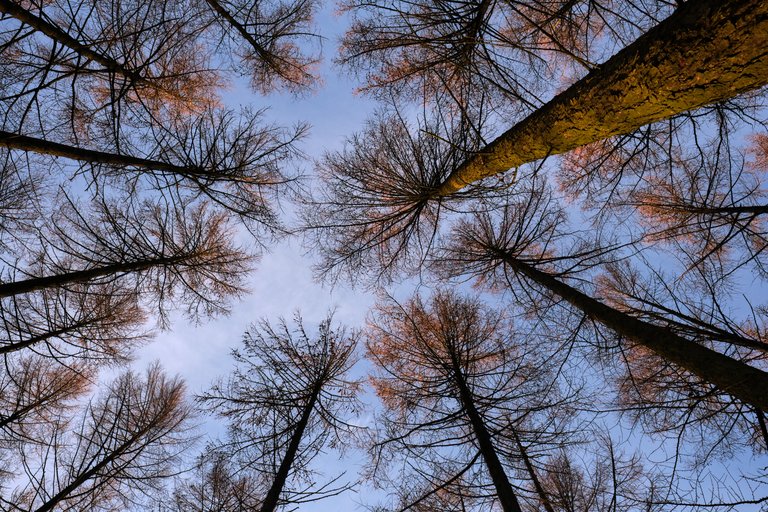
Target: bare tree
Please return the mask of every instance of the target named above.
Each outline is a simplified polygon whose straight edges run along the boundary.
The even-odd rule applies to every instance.
[[[226,54],[239,56],[240,62],[236,64],[243,73],[250,76],[252,88],[265,93],[283,85],[291,90],[298,91],[311,87],[318,79],[312,69],[318,62],[318,58],[307,54],[307,48],[314,38],[311,22],[318,3],[311,0],[296,0],[288,2],[247,2],[240,0],[204,0],[216,16],[215,25],[219,30],[219,41]]]
[[[345,272],[350,276],[360,277],[362,269],[385,280],[390,279],[403,269],[409,270],[421,266],[424,251],[431,246],[437,234],[440,219],[452,211],[446,202],[429,202],[433,190],[445,177],[445,171],[461,162],[467,153],[477,148],[479,141],[467,135],[466,124],[442,115],[418,125],[418,136],[412,133],[409,122],[397,112],[387,114],[382,111],[382,118],[376,122],[369,122],[364,132],[349,139],[343,151],[326,155],[316,169],[325,186],[306,199],[303,218],[308,239],[319,249],[323,258],[317,267],[324,275],[334,278]]]
[[[13,269],[18,277],[0,284],[0,296],[9,297],[47,289],[66,288],[74,285],[111,283],[119,279],[144,301],[155,306],[162,316],[170,304],[180,304],[193,319],[202,314],[212,314],[227,311],[222,299],[242,293],[241,282],[251,259],[247,254],[232,245],[229,226],[225,215],[208,212],[205,207],[195,207],[170,214],[155,205],[147,204],[124,211],[107,202],[95,203],[98,215],[89,218],[82,215],[71,201],[63,204],[58,217],[41,236],[45,238],[29,268],[20,267]]]
[[[147,340],[147,333],[141,330],[147,319],[146,312],[141,308],[135,291],[115,283],[100,285],[81,284],[43,290],[36,293],[17,295],[3,299],[0,303],[0,320],[2,324],[0,339],[0,354],[6,355],[18,351],[32,351],[42,355],[61,360],[71,357],[84,358],[108,362],[126,362],[130,357],[131,349]]]
[[[355,361],[354,351],[358,334],[334,327],[330,316],[320,324],[316,338],[310,337],[303,328],[301,318],[297,316],[293,327],[282,321],[274,328],[266,320],[245,334],[243,352],[233,352],[237,365],[228,381],[214,386],[210,391],[198,397],[199,404],[228,419],[229,435],[216,448],[240,468],[259,475],[262,512],[271,512],[279,508],[335,495],[349,488],[348,484],[335,485],[341,475],[317,487],[311,464],[326,448],[342,446],[351,428],[345,417],[359,408],[356,396],[360,382],[350,379],[348,374]]]
[[[3,369],[0,373],[0,451],[6,454],[14,448],[17,443],[40,444],[48,437],[50,429],[64,412],[68,413],[75,408],[75,400],[88,390],[94,376],[93,368],[81,363],[68,366],[61,365],[54,361],[38,356],[26,356],[14,358],[5,358]],[[2,471],[8,471],[8,465]]]
[[[451,493],[462,483],[464,496],[482,500],[484,509],[496,503],[505,511],[522,509],[524,487],[513,478],[515,468],[509,461],[524,459],[518,445],[509,442],[510,432],[536,443],[539,449],[554,449],[569,441],[565,426],[575,397],[560,391],[552,379],[555,366],[543,364],[549,353],[526,345],[508,318],[473,299],[465,298],[443,291],[435,294],[427,305],[418,296],[403,305],[393,301],[379,307],[367,333],[369,357],[378,368],[371,380],[385,407],[379,422],[381,431],[373,451],[376,463],[371,478],[376,479],[379,466],[385,471],[390,464],[396,467],[403,463],[401,482],[417,479],[414,485],[428,490],[402,510],[415,506],[438,493]]]
[[[505,283],[521,297],[528,296],[536,308],[543,310],[554,303],[564,301],[584,316],[654,353],[663,360],[699,379],[711,390],[709,395],[718,396],[727,393],[741,402],[763,410],[768,406],[761,391],[767,383],[768,376],[759,363],[750,365],[736,354],[731,357],[712,348],[710,344],[678,334],[662,325],[636,317],[600,301],[563,280],[600,262],[598,256],[606,250],[566,250],[562,257],[555,253],[564,228],[562,212],[539,194],[533,194],[529,199],[505,206],[498,216],[485,212],[458,223],[441,266],[449,274],[465,273],[485,281],[497,279],[498,284]],[[731,403],[731,397],[724,397],[724,402]]]
[[[50,439],[41,446],[23,446],[22,451],[23,475],[27,483],[20,483],[12,494],[1,499],[6,510],[34,510],[40,512],[61,508],[99,510],[111,510],[120,505],[126,506],[161,480],[175,474],[178,457],[188,444],[191,409],[184,401],[184,385],[179,379],[167,377],[157,365],[150,367],[143,377],[132,372],[122,374],[84,408],[82,417],[71,431],[66,418],[60,418]]]
[[[376,265],[376,247],[393,245],[390,226],[394,213],[406,212],[410,230],[397,229],[399,247],[410,246],[412,253],[424,248],[418,235],[409,243],[408,236],[420,234],[414,212],[427,214],[446,204],[447,198],[481,180],[616,135],[631,133],[648,124],[714,103],[724,101],[762,86],[768,79],[765,56],[762,41],[747,41],[751,36],[763,37],[764,16],[748,0],[729,3],[686,3],[617,54],[489,143],[476,148],[458,143],[457,150],[468,150],[458,163],[439,157],[434,159],[441,167],[423,176],[397,171],[410,153],[381,155],[376,166],[389,171],[375,173],[379,181],[375,186],[354,177],[356,161],[345,154],[335,158],[349,168],[326,181],[332,196],[325,201],[330,204],[350,196],[364,198],[357,207],[358,224],[348,226],[344,218],[354,216],[350,206],[325,222],[329,226],[341,226],[326,252],[334,258],[334,252],[356,252],[370,258],[370,265]],[[390,51],[413,57],[392,57],[391,65],[418,65],[420,47],[419,16],[423,16],[426,32],[433,30],[442,35],[428,37],[439,55],[454,65],[461,61],[450,56],[452,51],[461,49],[462,37],[468,47],[482,46],[483,42],[474,40],[467,25],[475,18],[484,21],[481,5],[443,3],[422,5],[418,3],[412,6],[387,5],[393,20],[403,15],[404,22],[393,22],[392,41],[377,41],[376,31],[368,31],[365,24],[359,29],[362,39],[371,35],[374,49],[379,42],[384,55]],[[440,150],[448,154],[456,149],[449,145],[457,141],[490,137],[489,131],[480,131],[481,137],[466,131],[462,138],[446,137],[450,143]],[[379,145],[378,139],[368,131],[355,140],[354,145],[364,150]],[[445,33],[440,32],[441,23],[431,24],[431,17],[448,19]],[[478,18],[463,14],[463,8],[477,11]],[[506,183],[498,183],[502,187],[516,180],[513,172]],[[653,14],[643,13],[647,21],[656,22]],[[368,214],[369,205],[373,206],[377,215]],[[730,60],[727,65],[710,56]],[[375,13],[378,7],[361,4]],[[366,51],[361,50],[360,59],[368,59]],[[633,25],[628,19],[622,19],[622,25]],[[730,54],[720,50],[725,47],[733,48]],[[712,45],[710,50],[704,49],[703,44]],[[409,26],[411,14],[416,21]],[[431,201],[438,206],[424,206]],[[587,7],[600,8],[591,2]],[[415,29],[414,42],[409,39]],[[412,141],[421,139],[411,134]],[[478,184],[488,187],[488,181]]]
[[[246,471],[236,471],[228,457],[220,453],[212,452],[204,452],[198,459],[193,475],[180,479],[174,488],[171,500],[164,500],[159,506],[159,510],[169,510],[181,512],[240,512],[246,510],[258,510],[261,505],[263,496],[259,492],[262,487],[258,477]]]

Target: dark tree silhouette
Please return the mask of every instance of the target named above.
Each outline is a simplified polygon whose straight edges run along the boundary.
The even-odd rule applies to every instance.
[[[293,91],[300,91],[311,87],[319,79],[312,72],[319,59],[308,54],[308,47],[317,36],[313,35],[311,22],[318,3],[311,0],[296,0],[289,2],[249,2],[241,0],[204,0],[216,15],[215,25],[220,31],[219,37],[226,54],[238,56],[239,62],[234,63],[243,73],[250,76],[252,88],[266,93],[282,85]]]
[[[198,459],[193,475],[180,480],[174,488],[171,500],[164,500],[158,504],[158,511],[197,512],[239,512],[247,510],[256,510],[260,508],[263,496],[260,495],[261,486],[258,477],[243,471],[235,471],[228,457],[222,454],[204,452]]]
[[[184,401],[184,385],[179,379],[167,377],[158,366],[151,366],[143,376],[130,372],[123,373],[85,407],[81,418],[71,431],[68,419],[60,418],[54,426],[54,432],[42,447],[24,446],[21,454],[24,471],[20,476],[27,482],[20,482],[12,494],[3,497],[2,502],[6,510],[31,510],[42,512],[61,508],[99,510],[112,510],[117,506],[126,506],[163,480],[179,471],[174,465],[187,445],[191,409]]]
[[[539,192],[505,206],[498,215],[485,212],[459,222],[438,266],[446,274],[475,276],[482,280],[509,287],[521,300],[528,300],[534,310],[544,311],[562,300],[579,312],[581,316],[607,328],[619,336],[650,351],[667,363],[696,378],[707,389],[706,396],[715,401],[712,408],[725,407],[734,400],[722,394],[728,394],[743,403],[764,411],[768,404],[762,391],[768,381],[768,375],[759,361],[750,364],[736,352],[732,357],[716,350],[706,338],[690,337],[691,331],[678,332],[656,319],[643,319],[596,299],[564,279],[578,277],[577,270],[584,271],[598,264],[602,250],[564,250],[564,257],[556,254],[557,246],[563,245],[564,219],[562,212]]]
[[[379,465],[384,472],[388,466],[401,467],[404,475],[397,478],[399,482],[411,482],[418,489],[428,488],[424,495],[415,498],[408,506],[414,506],[439,493],[460,497],[452,489],[463,488],[464,497],[483,498],[485,509],[495,503],[505,511],[522,511],[521,486],[511,475],[510,459],[520,461],[525,458],[518,445],[510,443],[511,433],[535,441],[539,448],[549,445],[551,450],[569,441],[564,426],[570,416],[568,403],[576,399],[559,391],[551,373],[555,365],[545,365],[548,351],[526,345],[508,318],[473,299],[463,298],[444,291],[435,294],[427,305],[418,296],[403,305],[393,301],[379,306],[367,332],[369,358],[377,365],[372,382],[384,406],[377,442],[373,450],[376,466],[371,477],[376,481]]]
[[[349,488],[346,484],[333,487],[340,476],[323,485],[316,485],[311,464],[325,449],[344,445],[352,427],[345,418],[360,407],[356,399],[360,382],[350,379],[349,372],[355,361],[354,351],[358,334],[334,327],[330,316],[321,323],[316,337],[310,337],[303,328],[301,318],[297,316],[293,327],[282,321],[275,327],[264,321],[245,334],[243,351],[233,351],[237,366],[228,380],[215,386],[208,392],[197,398],[201,406],[228,420],[229,429],[227,438],[216,447],[216,451],[231,459],[238,467],[258,476],[262,512],[271,512],[279,508],[335,495]]]
[[[242,293],[241,281],[248,270],[251,257],[232,245],[227,218],[223,214],[211,213],[203,206],[173,212],[173,217],[161,208],[149,203],[126,211],[108,202],[94,203],[97,215],[85,217],[72,202],[65,202],[47,230],[41,233],[42,240],[29,268],[15,267],[13,278],[0,284],[0,296],[10,297],[46,289],[67,289],[75,285],[90,284],[101,285],[118,281],[146,303],[152,304],[163,316],[171,304],[180,304],[193,319],[202,314],[220,313],[227,311],[224,299]]]

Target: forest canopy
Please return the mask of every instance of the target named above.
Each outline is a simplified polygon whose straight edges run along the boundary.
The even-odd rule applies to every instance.
[[[373,510],[530,512],[764,510],[768,507],[768,107],[768,3],[752,0],[338,0],[0,0],[0,484],[0,511],[109,510],[206,511]],[[337,309],[362,306],[327,303],[325,316],[314,324],[296,311],[265,319],[249,286],[264,276],[259,269],[263,253],[290,241],[303,247],[319,287],[353,288],[376,302],[361,325],[346,325]],[[143,347],[160,343],[182,323],[199,327],[244,305],[252,305],[240,342],[232,338],[229,375],[206,367],[207,390],[191,389],[156,363],[136,368]],[[313,116],[340,117],[321,92],[345,88],[350,104],[374,103],[366,122],[320,151],[311,149]],[[278,97],[291,98],[292,110],[304,122],[289,122],[269,109]],[[184,339],[184,352],[203,352],[205,338]],[[323,22],[335,9],[343,32],[329,32]]]

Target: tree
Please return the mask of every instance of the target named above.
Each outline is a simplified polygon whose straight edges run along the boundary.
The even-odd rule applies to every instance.
[[[480,498],[484,509],[497,502],[504,511],[522,510],[521,486],[511,478],[510,460],[527,459],[518,442],[509,443],[512,437],[530,439],[540,450],[553,449],[569,442],[565,427],[575,398],[562,392],[553,381],[554,364],[543,364],[552,352],[526,344],[505,315],[484,306],[476,300],[439,290],[426,305],[418,295],[403,305],[392,301],[378,307],[367,333],[368,356],[377,367],[372,382],[385,408],[379,421],[380,433],[374,448],[375,468],[371,478],[378,480],[379,467],[403,465],[403,474],[397,479],[428,491],[412,500],[403,510],[423,502],[437,493],[447,493],[458,498],[457,487],[463,487],[464,496]]]
[[[50,434],[49,429],[64,412],[69,412],[75,408],[74,400],[87,391],[93,378],[93,368],[81,363],[70,366],[63,366],[54,361],[38,356],[25,356],[27,357],[5,358],[2,372],[0,372],[0,452],[6,456],[10,453],[18,442],[33,445],[40,444]],[[3,473],[12,472],[13,466],[4,465]]]
[[[554,303],[563,300],[586,318],[601,324],[625,339],[637,344],[659,356],[662,360],[695,376],[709,389],[708,395],[726,393],[741,402],[764,411],[767,405],[763,391],[768,378],[759,361],[749,364],[736,354],[731,357],[715,350],[704,340],[693,339],[657,323],[638,318],[598,300],[564,281],[565,277],[573,276],[580,267],[582,271],[596,265],[606,250],[568,249],[562,257],[553,252],[563,237],[563,214],[540,193],[533,193],[530,197],[504,207],[498,216],[484,212],[458,223],[438,266],[447,274],[475,276],[484,281],[503,283],[518,291],[518,296],[536,296],[531,301],[541,311]],[[731,398],[723,398],[724,403],[731,403]]]
[[[86,283],[48,289],[34,293],[19,295],[3,299],[0,303],[0,320],[3,326],[0,337],[0,354],[5,355],[19,351],[31,351],[60,360],[72,357],[110,362],[124,362],[130,359],[131,349],[145,341],[148,337],[141,330],[147,319],[146,312],[141,308],[135,291],[115,283],[99,285]]]
[[[768,80],[768,60],[764,52],[756,49],[764,47],[766,13],[750,1],[694,2],[680,5],[675,12],[586,76],[527,117],[452,171],[449,177],[432,191],[435,197],[448,195],[477,180],[614,135],[630,132],[646,124],[689,110],[720,101],[765,85]],[[478,48],[482,38],[473,39],[471,30],[456,30],[456,35],[466,38],[465,47]],[[451,38],[440,41],[440,48],[450,48]],[[475,19],[484,20],[483,2]],[[462,59],[449,58],[451,64],[461,66]],[[396,42],[393,47],[407,46],[408,42]]]
[[[349,485],[333,486],[340,476],[319,487],[315,484],[311,463],[327,448],[342,446],[352,427],[344,417],[360,408],[356,398],[360,383],[347,376],[355,361],[354,352],[358,335],[343,328],[333,328],[331,315],[319,325],[317,337],[312,339],[304,330],[301,319],[297,314],[293,327],[282,321],[274,328],[265,320],[247,333],[243,339],[244,351],[232,352],[237,365],[227,382],[215,385],[210,391],[198,397],[200,405],[209,408],[228,421],[228,436],[216,447],[216,451],[233,461],[248,474],[258,475],[261,512],[271,512],[286,505],[301,503],[335,495],[348,489]]]
[[[226,306],[221,299],[242,293],[241,281],[252,258],[232,245],[226,217],[220,214],[210,214],[204,206],[175,212],[173,218],[163,209],[150,203],[125,211],[107,201],[93,204],[99,215],[88,218],[82,215],[73,202],[63,203],[58,216],[41,235],[43,241],[29,268],[18,267],[13,270],[22,277],[0,283],[0,296],[9,297],[49,289],[66,289],[74,285],[111,283],[118,280],[143,301],[156,306],[162,316],[168,305],[178,300],[193,319],[202,314],[226,312]]]
[[[236,473],[227,457],[219,453],[204,452],[199,458],[193,476],[184,478],[174,487],[172,499],[169,505],[165,499],[159,510],[171,510],[181,512],[239,512],[245,510],[259,510],[263,498],[259,494],[260,487],[258,478],[240,471]]]
[[[284,2],[273,5],[266,2],[252,3],[239,0],[204,0],[217,16],[213,23],[219,30],[219,39],[224,48],[231,49],[224,54],[237,55],[240,59],[239,66],[245,74],[250,75],[252,88],[265,93],[281,85],[295,91],[308,88],[319,79],[310,69],[318,63],[318,59],[304,53],[313,36],[311,22],[318,3],[307,0]]]
[[[102,394],[87,404],[75,430],[70,430],[66,418],[58,418],[52,437],[41,447],[24,446],[21,453],[26,483],[20,483],[11,495],[1,499],[7,510],[32,510],[43,512],[63,507],[96,510],[111,510],[119,504],[125,506],[163,479],[178,471],[174,465],[187,445],[191,409],[184,401],[184,385],[179,379],[166,377],[158,365],[149,368],[143,377],[130,371],[122,374],[106,388]]]
[[[630,133],[648,124],[762,87],[768,78],[765,59],[763,41],[747,41],[752,37],[763,38],[766,14],[750,2],[690,2],[680,5],[674,13],[593,71],[520,121],[490,143],[473,148],[463,141],[488,138],[499,121],[509,126],[508,116],[494,113],[494,106],[477,106],[459,115],[471,119],[482,119],[477,112],[485,110],[495,115],[494,122],[467,121],[481,136],[467,129],[457,137],[425,130],[410,138],[428,146],[430,137],[445,139],[442,152],[467,150],[459,163],[437,157],[440,164],[425,174],[408,159],[408,153],[379,157],[377,168],[389,168],[387,172],[376,171],[375,179],[357,176],[355,152],[388,155],[386,144],[369,132],[351,141],[352,150],[329,157],[335,168],[349,168],[324,179],[331,196],[316,202],[329,206],[351,195],[365,199],[324,221],[326,226],[342,226],[330,244],[319,246],[324,253],[355,252],[359,258],[376,262],[378,247],[410,247],[411,252],[427,251],[432,245],[424,245],[416,228],[420,222],[429,223],[429,213],[463,198],[454,194],[471,184],[480,185],[471,196],[497,184],[477,181],[619,134]],[[374,41],[373,48],[380,42],[385,66],[420,62],[419,20],[431,31],[430,16],[447,18],[446,26],[452,27],[453,20],[468,21],[461,14],[461,4],[416,4],[411,11],[395,1],[392,17],[406,21],[381,30],[392,35],[392,40]],[[461,38],[473,32],[458,22],[459,28],[434,37],[430,43],[441,57],[460,47]],[[569,2],[559,14],[572,12],[593,14],[592,7],[599,13],[603,5],[591,2],[581,11]],[[482,48],[484,41],[470,38],[464,41],[487,60]],[[515,174],[507,178],[499,177],[499,187],[514,186]],[[407,220],[406,228],[390,229],[394,218]],[[369,59],[371,49],[361,43],[360,59]],[[639,26],[655,23],[655,17],[644,14]],[[350,226],[345,223],[356,207],[358,222]],[[633,27],[631,16],[616,24],[619,32],[622,26]],[[484,91],[471,88],[467,94],[485,97]],[[402,53],[402,58],[386,58],[389,51]],[[360,29],[362,36],[376,38],[376,33]],[[585,23],[585,40],[594,42]],[[452,67],[462,60],[446,57]],[[424,222],[413,217],[422,213],[428,216]],[[523,66],[523,72],[535,75],[530,68]],[[447,6],[447,14],[439,12],[443,5]],[[415,32],[415,43],[407,34]],[[403,77],[394,73],[393,81]],[[481,124],[492,128],[479,130]],[[722,48],[733,48],[733,54]]]

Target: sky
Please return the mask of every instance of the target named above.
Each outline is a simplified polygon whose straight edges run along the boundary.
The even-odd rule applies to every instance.
[[[190,394],[202,393],[215,379],[225,377],[232,367],[231,350],[237,347],[243,334],[251,324],[261,319],[275,321],[280,317],[290,318],[295,311],[300,311],[307,327],[311,330],[333,309],[336,322],[355,328],[363,328],[368,311],[375,301],[375,292],[361,288],[353,289],[341,281],[333,287],[316,282],[312,272],[313,260],[297,237],[285,239],[271,246],[265,251],[248,281],[249,294],[233,304],[229,316],[204,321],[199,325],[194,325],[180,315],[174,318],[168,331],[158,332],[154,340],[139,351],[134,366],[141,369],[152,361],[159,360],[170,374],[179,374],[186,380]],[[334,14],[334,4],[327,3],[317,18],[317,29],[323,36],[323,62],[320,73],[323,81],[314,91],[299,96],[278,92],[264,96],[250,91],[245,83],[234,83],[224,96],[228,107],[249,106],[258,109],[269,107],[266,120],[285,126],[305,122],[312,126],[309,135],[300,146],[309,158],[298,164],[297,172],[312,174],[312,159],[343,147],[344,139],[360,128],[376,107],[373,101],[353,91],[358,84],[353,78],[341,72],[331,61],[336,53],[337,39],[343,31],[347,20]],[[352,491],[340,496],[301,506],[299,510],[308,512],[334,510],[339,511],[359,509],[360,496]],[[364,459],[360,452],[352,452],[341,462],[332,454],[321,457],[318,469],[333,476],[346,468],[352,476]],[[201,419],[201,432],[205,440],[223,432],[214,420]],[[405,283],[394,295],[403,296],[413,284]],[[363,425],[370,420],[370,411],[357,420]],[[357,368],[358,376],[365,373],[365,362]],[[290,204],[285,203],[287,218],[291,217]],[[369,393],[365,400],[373,400]]]
[[[350,288],[344,282],[331,286],[315,281],[311,267],[313,262],[298,237],[288,237],[266,248],[247,283],[250,294],[232,304],[230,315],[193,325],[181,315],[174,315],[168,331],[158,332],[153,341],[138,351],[133,367],[142,368],[153,361],[159,360],[168,373],[183,376],[192,395],[205,391],[215,379],[226,377],[232,367],[231,350],[238,346],[243,334],[251,324],[262,319],[277,321],[280,316],[290,320],[295,311],[300,311],[306,327],[311,331],[333,310],[335,322],[357,329],[363,327],[367,312],[376,300],[372,290]],[[341,149],[345,139],[360,127],[373,110],[375,102],[354,92],[356,85],[352,78],[344,75],[331,62],[336,52],[337,38],[343,31],[345,20],[333,13],[334,6],[329,1],[317,17],[318,32],[326,37],[323,43],[323,61],[320,74],[323,81],[314,91],[298,96],[279,91],[265,96],[250,91],[246,83],[233,83],[223,96],[228,107],[250,106],[256,109],[268,108],[265,120],[285,127],[307,122],[311,127],[309,134],[298,147],[309,157],[287,171],[305,175],[312,174],[312,159],[320,157],[324,152]],[[334,453],[321,457],[316,468],[331,475],[347,470],[349,475],[357,474],[356,466],[362,463],[361,453],[349,453],[342,462]],[[351,510],[356,508],[356,495],[350,491],[340,496],[300,506],[300,511]],[[200,431],[206,440],[224,432],[215,420],[202,418]],[[287,201],[282,203],[288,222],[292,218],[291,205]],[[366,373],[362,361],[354,371],[359,375]],[[359,420],[363,424],[370,419],[367,411]],[[246,234],[242,241],[249,242]]]

